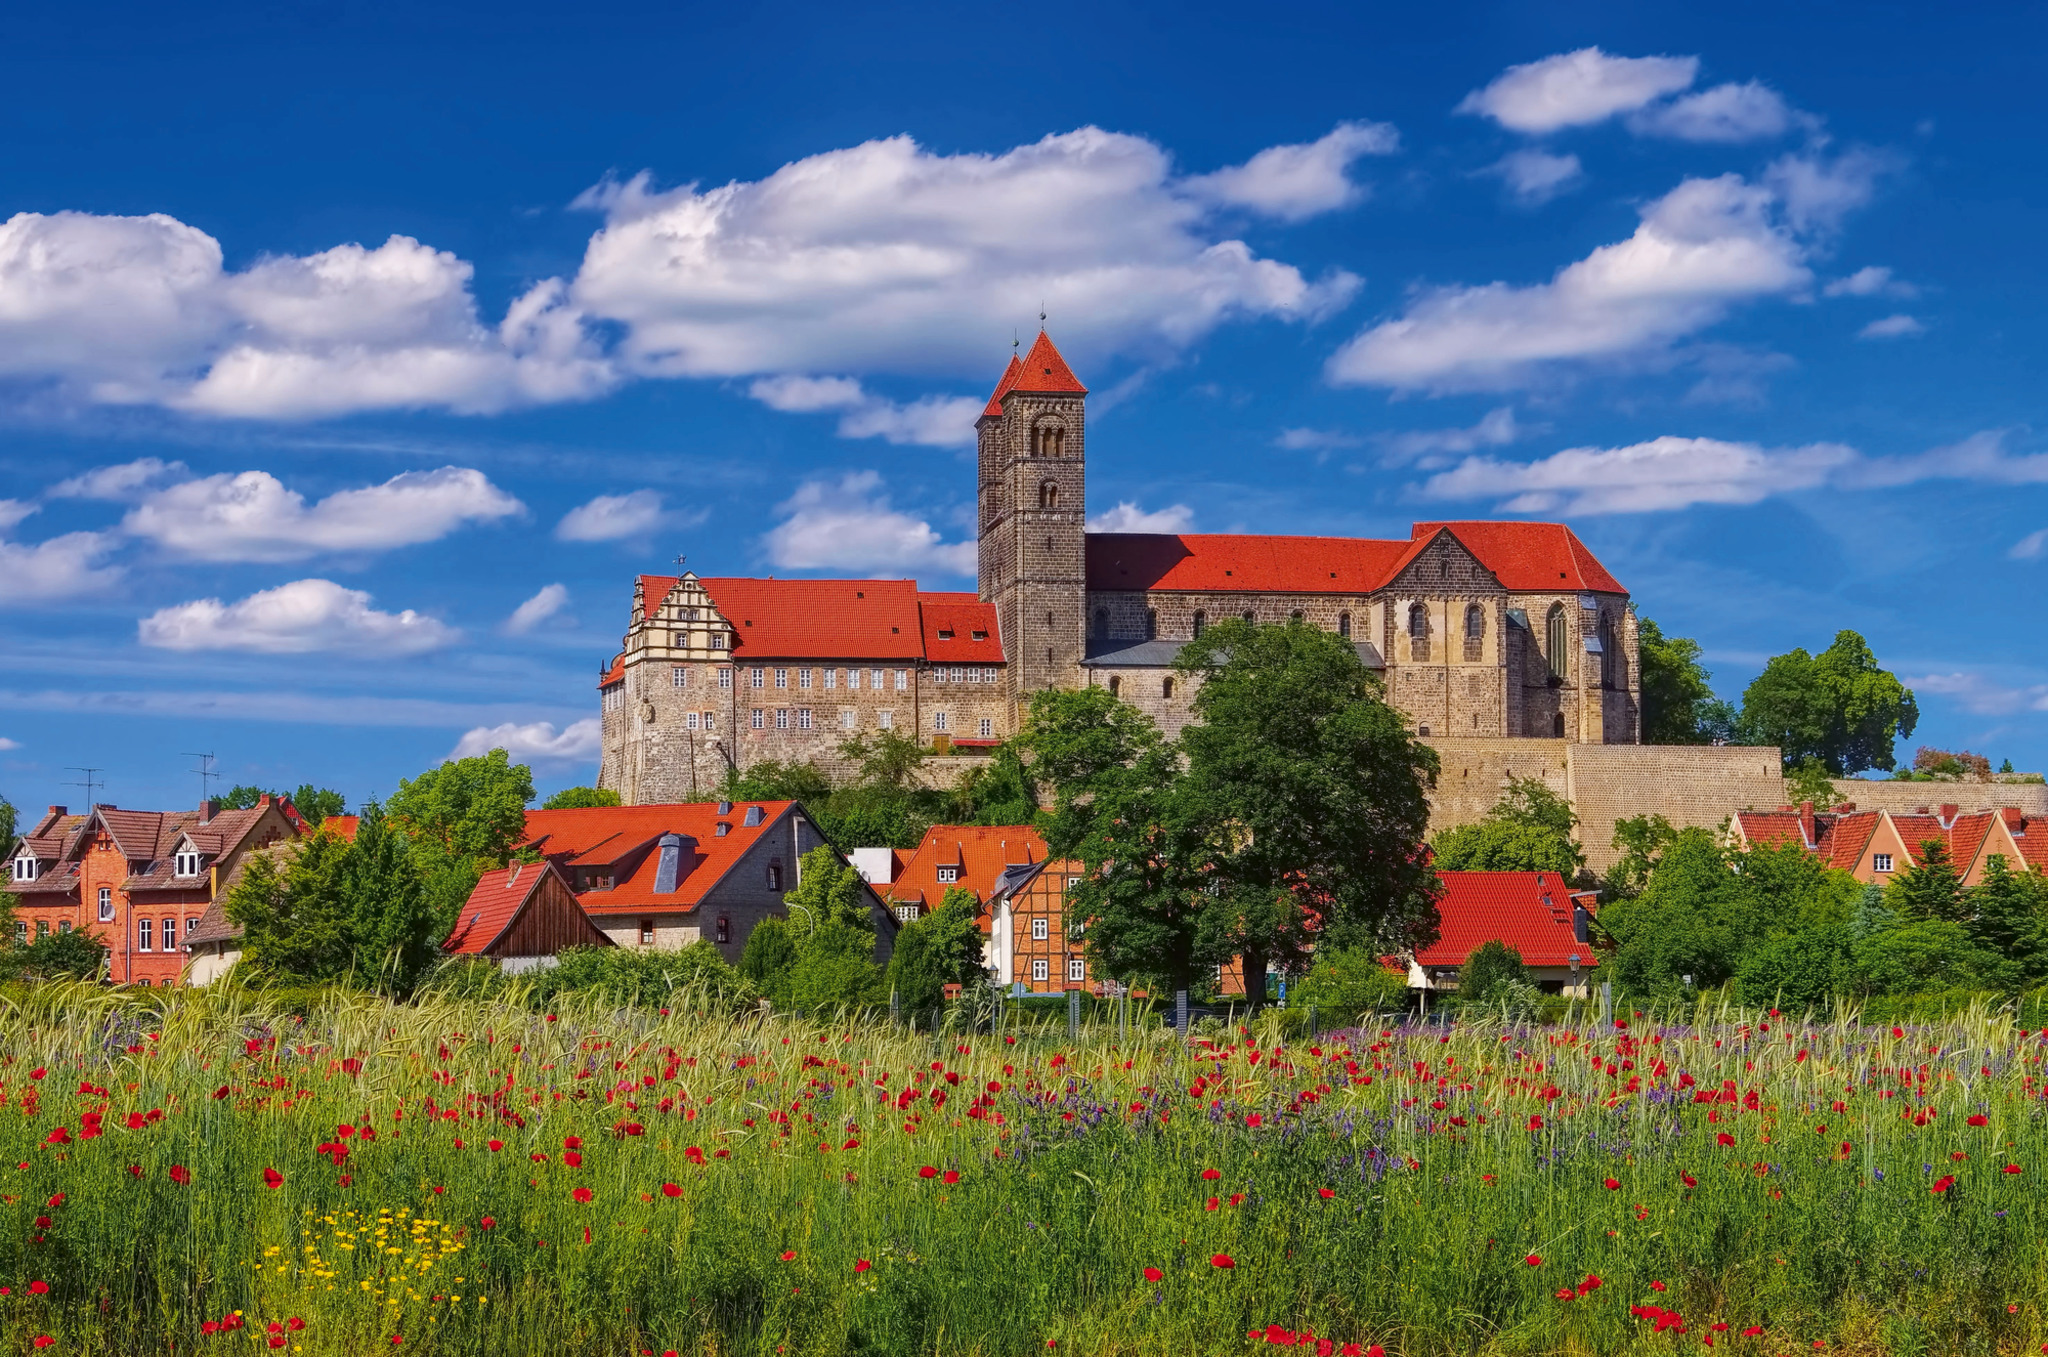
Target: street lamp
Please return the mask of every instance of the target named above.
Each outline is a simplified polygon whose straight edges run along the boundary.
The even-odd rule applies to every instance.
[[[1575,1000],[1579,995],[1579,978],[1581,963],[1581,956],[1575,952],[1569,956],[1572,996]]]

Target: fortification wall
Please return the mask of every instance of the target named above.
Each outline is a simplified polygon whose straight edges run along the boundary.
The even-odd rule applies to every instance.
[[[1954,783],[1870,781],[1838,778],[1832,782],[1838,794],[1861,810],[1886,810],[1898,813],[1955,804],[1965,813],[1997,808],[2018,807],[2029,817],[2048,815],[2048,785],[2037,783],[1959,782]]]
[[[1440,757],[1438,782],[1430,797],[1432,830],[1475,822],[1484,818],[1513,778],[1539,778],[1560,797],[1571,794],[1566,740],[1550,739],[1484,738],[1430,738],[1425,741]]]
[[[1581,822],[1580,835],[1589,865],[1596,871],[1606,870],[1617,856],[1611,845],[1614,824],[1620,819],[1655,813],[1664,815],[1674,826],[1715,828],[1735,810],[1773,807],[1785,803],[1781,752],[1775,747],[1571,745],[1571,798]]]

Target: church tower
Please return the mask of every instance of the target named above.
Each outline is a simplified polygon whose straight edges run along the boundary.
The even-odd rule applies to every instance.
[[[1040,688],[1076,685],[1083,652],[1085,600],[1085,389],[1043,330],[1022,360],[1014,357],[977,425],[980,475],[979,596],[996,606],[1013,698],[1021,703]]]

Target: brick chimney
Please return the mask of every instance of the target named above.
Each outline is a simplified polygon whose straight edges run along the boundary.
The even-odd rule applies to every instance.
[[[208,823],[220,813],[221,805],[218,799],[210,798],[201,802],[199,808],[200,823],[203,825]]]
[[[1959,804],[1950,804],[1944,804],[1939,807],[1941,824],[1945,828],[1951,828],[1960,810]]]
[[[1816,845],[1816,832],[1814,804],[1810,799],[1799,804],[1798,813],[1804,845],[1810,849]]]
[[[2007,828],[2016,835],[2024,835],[2026,822],[2022,808],[2009,806],[2001,808],[2001,815]]]

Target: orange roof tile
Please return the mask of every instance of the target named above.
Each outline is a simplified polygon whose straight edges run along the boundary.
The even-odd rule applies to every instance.
[[[1385,583],[1395,563],[1411,549],[1408,542],[1368,539],[1221,534],[1141,534],[1089,533],[1085,539],[1088,589],[1095,590],[1170,590],[1284,592],[1370,592]]]
[[[1967,873],[1992,831],[1994,822],[1999,818],[1999,812],[1988,810],[1982,812],[1958,815],[1951,823],[1948,834],[1950,856],[1958,873]]]
[[[741,659],[820,658],[907,660],[919,658],[923,651],[916,583],[908,580],[798,580],[707,578],[700,581],[734,631],[734,656]]]
[[[443,944],[443,951],[454,954],[476,955],[483,953],[509,926],[545,877],[556,869],[550,864],[512,863],[508,867],[484,872],[460,912],[454,930]]]
[[[575,892],[587,912],[596,914],[690,912],[733,867],[748,848],[780,824],[796,802],[732,802],[730,813],[720,816],[716,802],[527,811],[525,841],[555,864],[623,864],[610,889]],[[652,846],[667,831],[686,838],[675,891],[657,894],[653,889],[661,855]],[[749,827],[745,822],[749,805],[762,808],[761,824]],[[717,833],[720,822],[729,826],[723,837]],[[635,860],[632,850],[647,849]]]
[[[937,825],[930,828],[902,866],[894,881],[881,892],[886,900],[899,903],[921,903],[935,909],[949,889],[971,890],[980,906],[977,919],[985,933],[992,923],[985,906],[1006,868],[1045,862],[1047,846],[1034,827],[1028,825],[996,826]],[[937,873],[941,866],[955,870],[956,880],[942,883]]]
[[[1890,817],[1913,865],[1918,865],[1923,857],[1922,845],[1929,841],[1939,841],[1948,847],[1948,834],[1937,817],[1931,815],[1895,814]]]
[[[1006,368],[982,414],[982,418],[1000,418],[1003,413],[1001,402],[1004,395],[1012,388],[1023,369],[1021,359],[1014,353]]]
[[[1625,588],[1602,566],[1571,529],[1561,524],[1502,521],[1458,521],[1439,523],[1415,523],[1412,536],[1423,539],[1440,527],[1448,529],[1512,592],[1554,592],[1562,590],[1626,593]]]
[[[1009,390],[1030,393],[1086,394],[1088,390],[1076,377],[1045,332],[1041,330],[1022,362],[1021,368]]]
[[[1439,903],[1439,936],[1436,942],[1416,953],[1416,961],[1425,968],[1459,966],[1485,942],[1498,940],[1517,950],[1525,964],[1552,967],[1567,966],[1575,953],[1587,970],[1599,965],[1595,947],[1576,939],[1573,926],[1573,892],[1557,873],[1439,871],[1445,889]]]
[[[995,605],[982,602],[974,594],[925,592],[918,595],[924,657],[933,663],[989,665],[1002,663],[1004,658]]]

